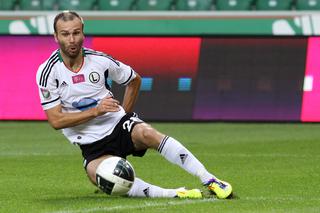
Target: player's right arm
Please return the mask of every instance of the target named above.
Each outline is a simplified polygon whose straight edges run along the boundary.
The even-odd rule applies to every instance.
[[[60,104],[49,109],[45,110],[46,116],[47,114],[48,121],[53,128],[57,129],[61,129],[76,126],[80,124],[82,124],[96,117],[104,114],[108,112],[116,112],[120,110],[119,103],[120,105],[119,101],[109,97],[110,98],[105,98],[101,100],[97,107],[91,108],[87,110],[80,112],[70,113],[66,112],[62,112],[62,108],[61,104]]]

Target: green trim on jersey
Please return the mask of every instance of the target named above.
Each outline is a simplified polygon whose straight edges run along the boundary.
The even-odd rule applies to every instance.
[[[60,49],[57,50],[57,51],[60,63],[61,62],[63,62],[63,59],[60,52]]]

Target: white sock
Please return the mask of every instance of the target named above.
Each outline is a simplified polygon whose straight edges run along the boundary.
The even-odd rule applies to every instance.
[[[149,197],[153,198],[158,197],[169,197],[171,198],[176,196],[177,194],[177,190],[175,189],[165,189],[145,182],[139,178],[135,177],[135,179],[133,185],[129,191],[128,194],[128,196],[133,197]]]
[[[208,172],[201,162],[188,150],[179,142],[173,138],[167,136],[166,135],[160,144],[157,150],[162,156],[172,163],[178,165],[185,170],[191,174],[192,174],[200,178],[200,179],[203,184],[205,183],[212,178],[216,178],[215,176]]]

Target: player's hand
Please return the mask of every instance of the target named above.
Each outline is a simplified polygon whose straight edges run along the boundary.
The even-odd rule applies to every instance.
[[[120,102],[117,100],[110,97],[108,97],[103,99],[102,99],[96,108],[98,117],[99,116],[102,115],[108,112],[115,112],[120,111]]]

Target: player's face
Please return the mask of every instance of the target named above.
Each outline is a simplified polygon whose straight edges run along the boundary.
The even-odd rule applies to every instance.
[[[56,25],[57,32],[55,34],[55,40],[59,43],[60,49],[63,53],[65,55],[71,58],[75,58],[81,53],[82,43],[83,45],[84,36],[82,27],[82,23],[79,19],[75,18],[74,20],[68,21],[59,20]]]

